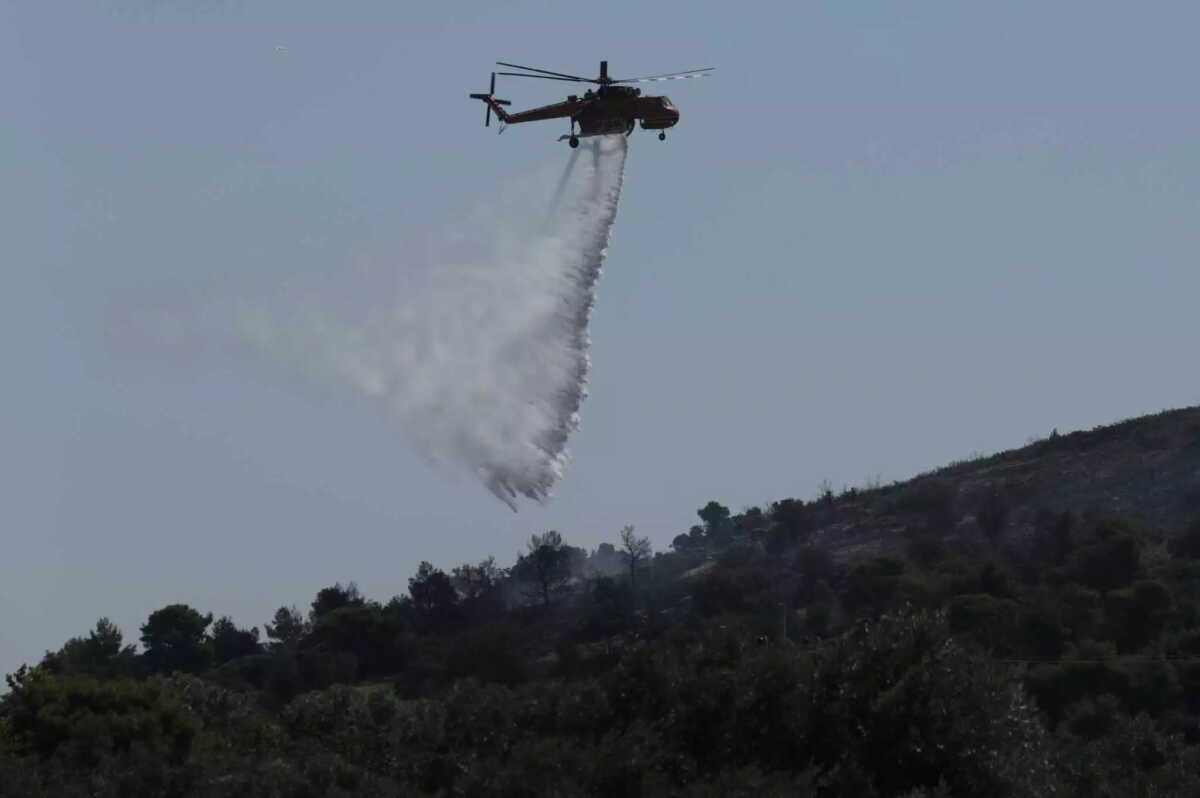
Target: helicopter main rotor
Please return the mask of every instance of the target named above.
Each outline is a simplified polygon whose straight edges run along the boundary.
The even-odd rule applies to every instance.
[[[608,61],[601,61],[599,78],[590,78],[503,62],[495,62],[499,65],[526,71],[524,72],[499,72],[495,74],[562,81],[591,83],[603,86],[614,84],[651,82],[704,77],[716,68],[703,68],[674,73],[624,79],[614,79],[608,76]]]

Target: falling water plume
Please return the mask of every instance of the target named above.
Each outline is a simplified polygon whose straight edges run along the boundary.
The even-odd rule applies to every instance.
[[[367,300],[367,307],[338,314],[329,299],[313,299],[286,312],[264,307],[241,308],[238,328],[256,347],[320,380],[367,397],[389,413],[424,453],[471,468],[494,494],[515,510],[517,496],[543,501],[564,471],[569,436],[577,427],[588,378],[588,321],[619,200],[627,148],[623,136],[595,138],[573,151],[560,175],[544,172],[501,191],[500,202],[492,202],[434,243],[441,254],[424,271],[401,258],[389,265],[406,289],[393,301]],[[529,211],[549,202],[545,214]],[[585,147],[592,157],[577,157]]]

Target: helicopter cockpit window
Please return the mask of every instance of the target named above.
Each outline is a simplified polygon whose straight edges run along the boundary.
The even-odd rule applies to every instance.
[[[673,104],[669,98],[664,95],[661,99],[662,105],[667,108],[674,108]]]

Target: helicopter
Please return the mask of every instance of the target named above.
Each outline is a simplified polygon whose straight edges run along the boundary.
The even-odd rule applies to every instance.
[[[614,79],[608,76],[608,61],[601,61],[599,77],[589,78],[502,62],[495,62],[500,66],[523,70],[523,72],[492,72],[489,93],[470,93],[469,98],[482,100],[486,105],[485,126],[489,126],[492,113],[496,114],[502,126],[564,117],[570,119],[570,133],[560,137],[558,141],[567,140],[571,148],[579,147],[579,138],[612,134],[630,135],[639,120],[643,129],[658,130],[659,141],[667,139],[665,130],[678,123],[679,111],[667,96],[641,96],[641,89],[626,84],[706,77],[715,67],[629,79]],[[496,74],[501,75],[595,84],[598,88],[586,90],[583,95],[571,95],[563,102],[514,113],[505,112],[504,106],[511,106],[511,101],[494,98]]]

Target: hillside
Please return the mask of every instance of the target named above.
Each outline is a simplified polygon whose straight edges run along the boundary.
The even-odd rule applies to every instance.
[[[874,490],[845,492],[833,503],[836,509],[817,531],[814,539],[833,548],[843,560],[871,553],[899,552],[906,546],[905,531],[928,522],[930,514],[945,516],[944,539],[972,551],[983,532],[977,520],[979,507],[997,494],[1009,512],[1001,536],[1010,544],[1028,543],[1035,531],[1040,513],[1069,511],[1085,519],[1120,517],[1143,524],[1159,538],[1177,533],[1200,516],[1200,407],[1169,411],[1063,435],[1058,434],[1017,449],[951,465],[910,480]]]
[[[262,631],[178,603],[150,612],[136,648],[107,620],[12,676],[0,715],[0,795],[332,796],[337,795],[579,795],[1060,796],[1200,795],[1200,408],[1187,408],[1050,438],[1011,451],[955,464],[904,482],[732,512],[715,500],[696,511],[699,522],[658,554],[631,528],[589,553],[554,531],[537,534],[507,569],[490,559],[445,570],[423,562],[402,594],[377,602],[340,583],[319,590],[307,612],[282,606]]]

